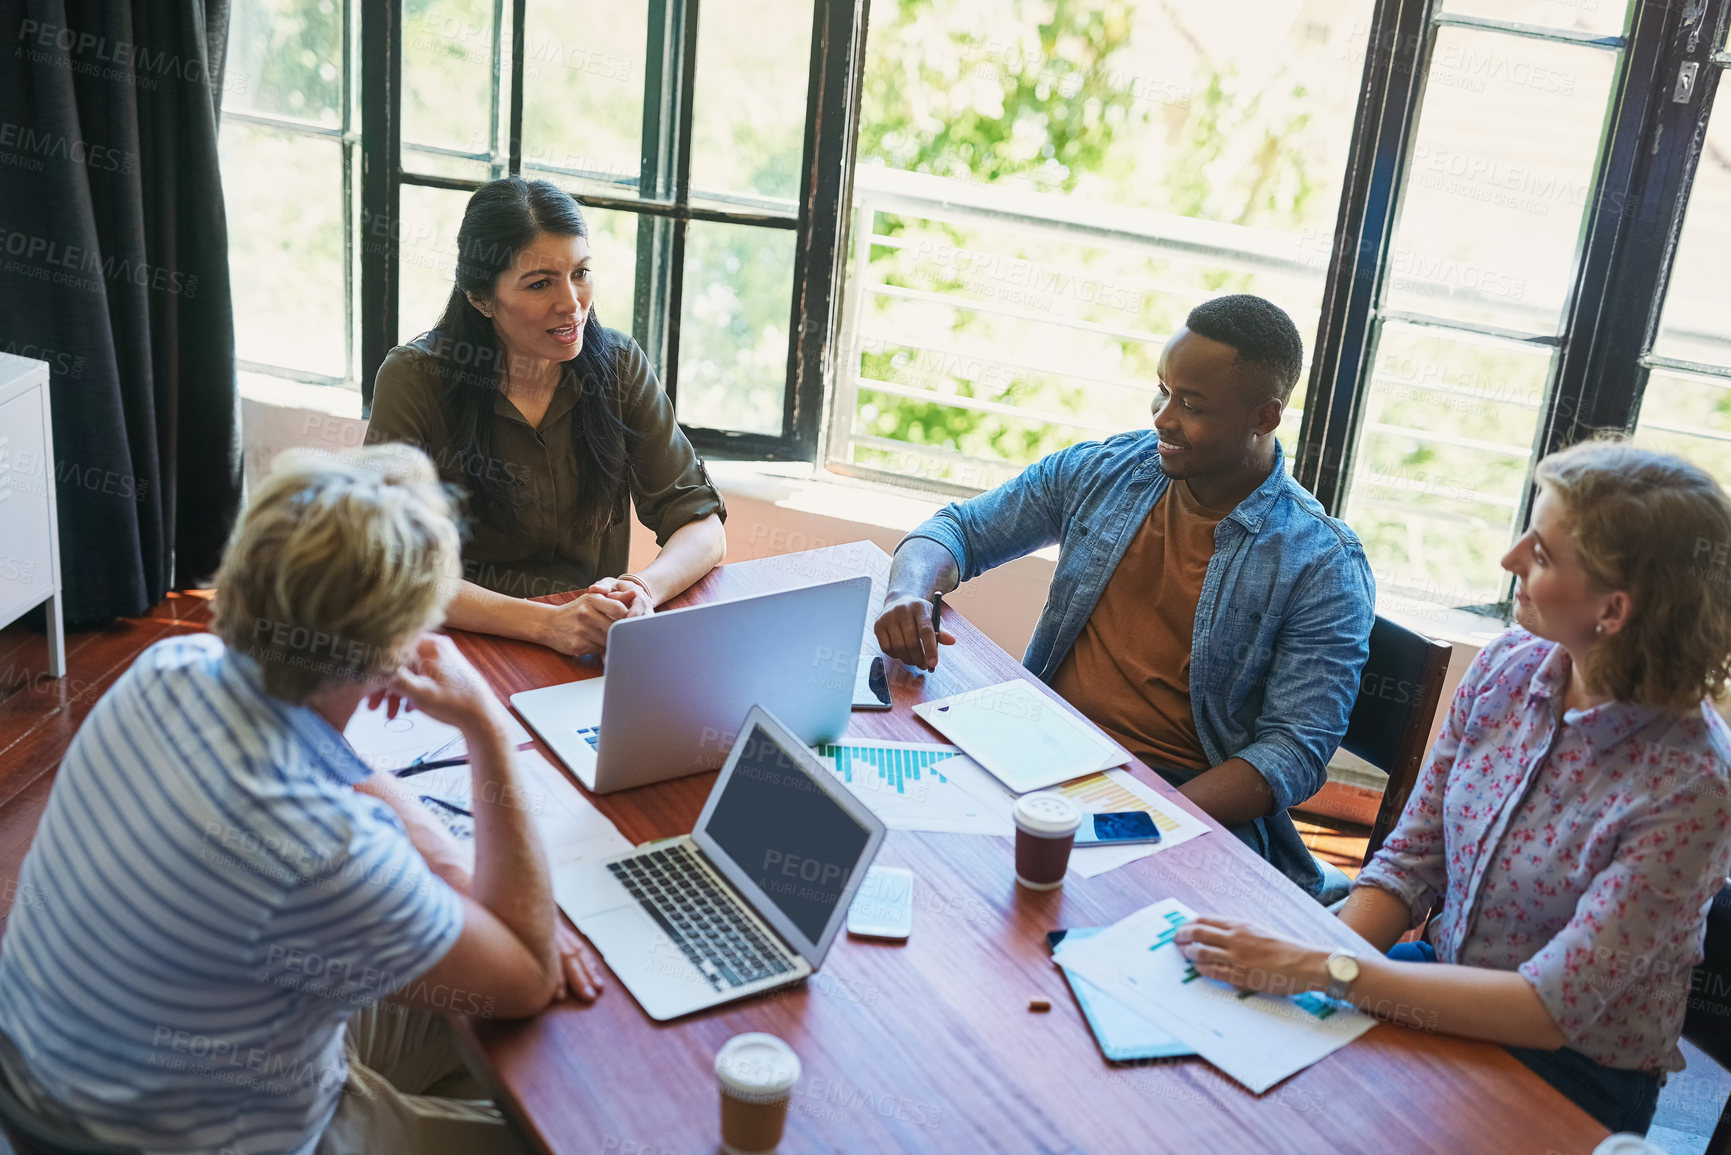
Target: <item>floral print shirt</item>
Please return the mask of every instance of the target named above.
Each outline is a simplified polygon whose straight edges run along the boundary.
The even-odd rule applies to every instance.
[[[1584,710],[1560,710],[1572,668],[1564,648],[1516,628],[1484,648],[1464,678],[1400,821],[1355,884],[1381,887],[1410,905],[1416,926],[1439,895],[1445,903],[1430,933],[1440,962],[1519,971],[1532,984],[1572,1048],[1607,1066],[1656,1072],[1685,1066],[1678,1046],[1693,966],[1700,961],[1706,908],[1726,881],[1731,844],[1731,731],[1708,702],[1682,716],[1616,701]]]

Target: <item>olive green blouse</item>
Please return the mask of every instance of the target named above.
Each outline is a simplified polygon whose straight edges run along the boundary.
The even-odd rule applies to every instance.
[[[495,457],[485,461],[454,443],[441,380],[435,372],[430,334],[391,350],[376,376],[366,443],[407,442],[429,453],[442,478],[466,494],[482,469],[525,486],[514,532],[472,519],[464,546],[463,565],[465,579],[501,593],[524,598],[582,588],[602,576],[617,576],[628,568],[629,520],[623,517],[599,538],[579,534],[574,520],[580,483],[573,439],[577,392],[569,383],[561,381],[539,426],[532,428],[501,391],[493,398]],[[625,337],[618,350],[618,416],[637,436],[628,440],[630,490],[637,515],[663,545],[678,528],[716,512],[726,517],[722,498],[683,431],[646,355],[635,341]]]

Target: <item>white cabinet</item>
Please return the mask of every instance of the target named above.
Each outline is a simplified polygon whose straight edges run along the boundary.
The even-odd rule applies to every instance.
[[[49,391],[49,368],[46,362],[0,353],[0,627],[10,623],[34,606],[46,602],[49,672],[56,678],[66,673]]]

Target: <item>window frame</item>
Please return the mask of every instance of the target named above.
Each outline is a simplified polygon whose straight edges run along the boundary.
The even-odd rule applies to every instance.
[[[800,191],[793,211],[706,192],[701,205],[691,203],[690,160],[700,0],[649,0],[641,164],[637,196],[578,195],[582,205],[636,214],[639,223],[634,329],[677,407],[685,241],[688,222],[712,222],[792,231],[796,234],[781,431],[774,434],[681,425],[698,450],[717,457],[809,462],[816,458],[834,343],[858,121],[868,0],[814,0]],[[397,318],[402,268],[400,252],[401,192],[404,185],[473,192],[484,181],[420,173],[405,167],[401,132],[403,0],[364,5],[361,20],[361,216],[364,236],[359,267],[359,373],[363,414],[370,412],[373,379],[389,350],[400,341]],[[494,0],[494,134],[486,153],[433,149],[488,162],[493,177],[522,170],[522,132],[527,0]],[[592,174],[536,166],[565,176]]]
[[[1590,203],[1576,251],[1577,268],[1560,331],[1553,339],[1514,334],[1524,343],[1556,350],[1515,526],[1527,525],[1536,491],[1533,470],[1543,456],[1604,431],[1633,433],[1649,369],[1667,364],[1650,354],[1718,80],[1731,55],[1713,48],[1723,44],[1731,0],[1690,0],[1674,6],[1636,2],[1621,37],[1600,37],[1442,13],[1440,0],[1378,0],[1347,171],[1293,475],[1335,517],[1344,509],[1372,384],[1376,339],[1382,320],[1413,321],[1414,315],[1384,307],[1392,242],[1438,28],[1479,28],[1550,41],[1617,48],[1623,53],[1611,92]],[[1445,332],[1496,333],[1490,326],[1416,318]],[[1694,62],[1696,79],[1684,99],[1676,100],[1678,76]],[[1685,149],[1653,149],[1654,140],[1678,139],[1690,142]],[[1511,609],[1507,582],[1498,609],[1505,621]]]
[[[356,376],[357,364],[362,360],[361,339],[358,323],[362,289],[356,262],[356,249],[362,228],[360,212],[364,140],[360,126],[364,119],[356,70],[359,54],[357,46],[361,34],[359,6],[352,0],[337,0],[341,13],[341,111],[339,123],[333,127],[290,117],[218,107],[219,164],[221,123],[228,120],[262,130],[337,144],[341,151],[341,177],[340,196],[343,207],[344,347],[344,376],[338,377],[303,369],[236,358],[236,371],[323,387],[345,388]]]

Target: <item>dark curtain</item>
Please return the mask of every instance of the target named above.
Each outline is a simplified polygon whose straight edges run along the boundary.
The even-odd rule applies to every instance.
[[[0,0],[0,250],[0,349],[49,362],[62,568],[67,620],[84,623],[144,612],[172,589],[203,584],[214,570],[241,499],[239,414],[225,216],[218,165],[217,127],[229,0]]]

